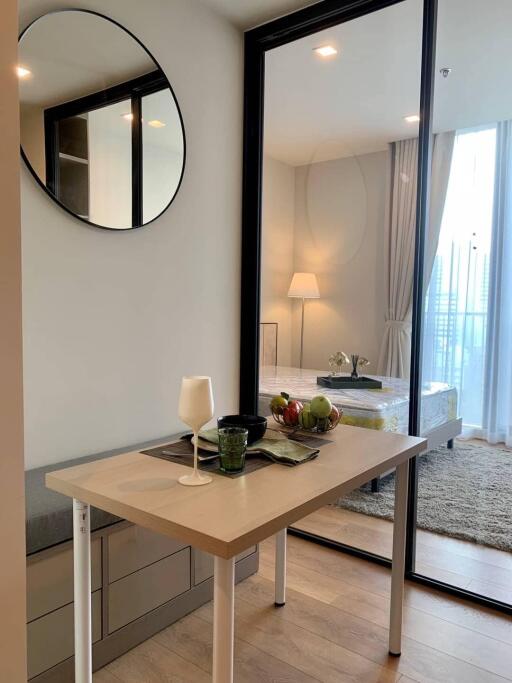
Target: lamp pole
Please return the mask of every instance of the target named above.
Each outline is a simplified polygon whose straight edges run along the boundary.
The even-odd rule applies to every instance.
[[[302,370],[303,364],[303,353],[304,331],[304,321],[305,301],[305,297],[302,297],[301,321],[301,331],[300,354],[300,367]]]

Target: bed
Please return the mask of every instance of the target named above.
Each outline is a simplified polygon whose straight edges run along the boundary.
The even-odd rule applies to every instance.
[[[330,374],[326,371],[277,366],[266,366],[260,370],[259,397],[259,410],[262,415],[270,415],[269,403],[272,396],[284,391],[294,398],[304,402],[310,400],[319,393],[327,395],[333,404],[343,409],[342,423],[350,425],[400,433],[408,433],[409,403],[409,380],[368,375],[382,381],[382,389],[329,389],[318,386],[316,382],[317,376]],[[450,385],[438,382],[425,382],[422,390],[421,435],[427,438],[429,451],[446,442],[449,448],[453,447],[453,439],[462,432],[462,420],[458,417],[456,389]],[[373,491],[378,489],[378,484],[375,480],[372,484]]]

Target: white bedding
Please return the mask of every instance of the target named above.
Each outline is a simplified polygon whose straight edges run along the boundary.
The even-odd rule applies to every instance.
[[[409,380],[367,375],[382,381],[382,389],[373,390],[365,389],[328,389],[317,385],[316,380],[317,376],[327,376],[329,372],[285,367],[265,367],[261,369],[259,392],[261,402],[270,401],[271,397],[284,391],[297,400],[306,401],[321,393],[329,397],[333,404],[343,409],[342,423],[358,426],[401,433],[408,433],[409,401]],[[425,382],[422,392],[421,427],[422,435],[452,420],[457,419],[457,393],[455,388],[447,384],[436,382]]]

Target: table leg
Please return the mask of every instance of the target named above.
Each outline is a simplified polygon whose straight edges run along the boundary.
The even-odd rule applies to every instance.
[[[389,651],[391,655],[399,656],[401,652],[402,619],[404,587],[405,559],[406,525],[409,462],[406,461],[396,467],[395,490],[394,524],[393,535],[392,568],[389,643]]]
[[[89,505],[73,499],[73,539],[74,561],[74,624],[75,646],[75,683],[92,683],[92,638],[91,615],[91,555],[90,532],[90,512]]]
[[[213,635],[213,683],[233,683],[234,641],[234,592],[235,558],[225,559],[215,556],[214,563],[214,612]]]
[[[286,528],[276,533],[275,538],[276,545],[275,552],[275,605],[278,607],[284,606],[286,597],[286,560],[287,538],[287,530]]]

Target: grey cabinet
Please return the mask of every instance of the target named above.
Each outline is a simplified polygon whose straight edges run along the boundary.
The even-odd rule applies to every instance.
[[[74,630],[73,623],[74,619],[73,602],[31,622],[27,625],[28,657],[28,677],[31,678],[72,656],[74,652]],[[101,589],[92,594],[92,623],[93,643],[101,640]]]
[[[42,553],[30,557],[27,567],[27,621],[30,622],[73,601],[73,552],[72,545],[66,544],[65,549],[57,548],[47,553]],[[93,538],[91,545],[91,572],[92,592],[102,587],[101,544],[101,538]]]
[[[109,634],[133,621],[182,593],[190,589],[190,548],[188,547],[176,553],[127,576],[109,585],[108,593]]]
[[[132,525],[108,536],[108,570],[109,582],[115,581],[176,552],[184,548],[185,544],[163,535],[151,531],[139,526]]]
[[[121,522],[94,532],[91,542],[91,560],[93,636],[96,666],[101,666],[213,597],[211,586],[203,582],[213,574],[213,557],[167,537],[126,522]],[[73,633],[73,554],[72,541],[35,553],[27,558],[27,595],[28,673],[32,683],[60,683],[65,680],[73,680],[73,667],[71,658],[74,652]],[[238,561],[246,558],[237,575],[239,580],[257,570],[258,557],[255,546],[236,557]]]

